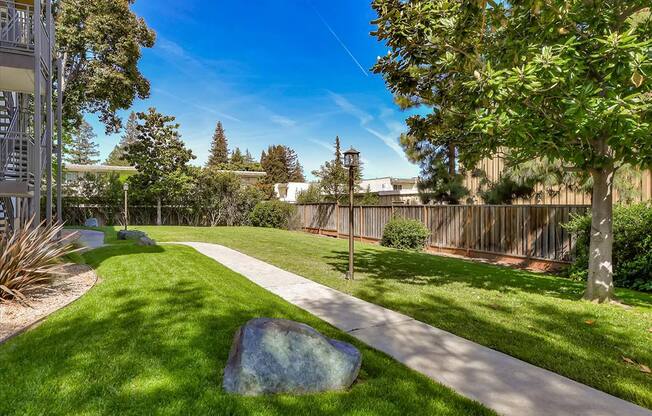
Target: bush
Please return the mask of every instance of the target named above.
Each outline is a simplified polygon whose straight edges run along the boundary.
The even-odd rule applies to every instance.
[[[415,250],[422,250],[425,246],[429,235],[429,231],[420,221],[398,217],[394,217],[386,224],[381,241],[381,245],[400,249]]]
[[[250,216],[250,221],[253,226],[259,227],[288,229],[293,228],[294,220],[296,216],[296,207],[293,205],[285,202],[274,200],[275,201],[260,202],[255,206]]]
[[[63,265],[58,259],[75,251],[69,242],[58,240],[57,236],[62,227],[61,225],[47,226],[42,223],[38,226],[33,228],[31,219],[23,229],[10,233],[4,233],[0,239],[0,299],[6,299],[17,298],[25,301],[24,291],[49,282]]]
[[[618,206],[614,207],[613,228],[614,239],[613,256],[614,284],[620,287],[625,287],[643,291],[652,291],[652,206],[642,203],[628,206]],[[586,279],[588,266],[591,219],[590,214],[573,218],[565,227],[577,237],[577,243],[575,249],[576,260],[570,270],[570,276],[577,279]]]

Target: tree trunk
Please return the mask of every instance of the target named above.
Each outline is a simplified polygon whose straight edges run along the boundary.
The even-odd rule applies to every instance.
[[[162,225],[162,208],[161,199],[160,196],[157,200],[157,224],[158,226]]]
[[[612,257],[613,241],[612,226],[613,196],[612,192],[614,172],[614,168],[603,168],[590,171],[593,179],[592,208],[592,221],[590,235],[589,260],[587,287],[583,299],[601,303],[615,299],[613,280],[613,268]]]
[[[448,147],[448,155],[449,173],[451,176],[455,175],[456,171],[456,148],[454,144],[449,144]]]

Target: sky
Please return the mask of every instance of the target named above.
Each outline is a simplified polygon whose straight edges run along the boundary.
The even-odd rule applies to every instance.
[[[370,34],[375,14],[368,0],[257,0],[253,1],[137,0],[133,8],[158,33],[155,48],[143,50],[140,68],[151,84],[151,96],[146,100],[137,100],[132,109],[140,112],[153,106],[163,113],[176,116],[183,140],[198,158],[193,163],[201,166],[206,161],[216,121],[222,121],[231,148],[249,149],[256,159],[270,144],[283,144],[295,149],[308,179],[312,179],[311,172],[332,157],[334,137],[339,134],[343,148],[354,147],[361,152],[365,178],[388,176],[411,177],[418,175],[418,168],[406,160],[397,138],[406,129],[404,121],[408,115],[395,106],[381,76],[369,71],[378,57],[387,53],[387,48]],[[87,116],[98,135],[97,140],[103,161],[119,140],[121,135],[106,136],[102,126],[94,116]],[[127,111],[120,114],[126,119]]]

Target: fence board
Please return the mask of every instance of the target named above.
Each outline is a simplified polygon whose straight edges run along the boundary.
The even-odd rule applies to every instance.
[[[355,206],[354,211],[354,236],[374,240],[380,240],[386,224],[395,215],[417,220],[423,223],[430,232],[427,243],[429,246],[442,249],[453,249],[560,262],[572,262],[572,250],[575,242],[572,236],[563,227],[573,216],[587,212],[588,206],[566,205],[518,205],[510,206],[462,205],[460,206]],[[348,214],[348,207],[325,204],[299,206],[299,217],[302,227],[338,233],[345,236],[349,233]]]

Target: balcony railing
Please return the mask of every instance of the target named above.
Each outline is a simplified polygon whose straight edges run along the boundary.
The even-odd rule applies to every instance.
[[[33,52],[35,41],[34,32],[34,6],[11,0],[0,0],[0,47]],[[50,34],[47,29],[46,19],[43,15],[40,20],[41,28],[40,26],[41,35],[40,39],[41,49],[41,56],[45,58],[46,62],[51,59],[50,48],[51,43],[50,38]]]

